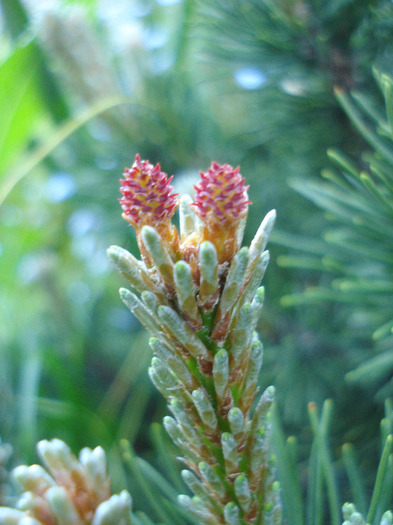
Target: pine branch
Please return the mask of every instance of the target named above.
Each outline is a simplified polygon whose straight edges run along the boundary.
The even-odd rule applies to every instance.
[[[335,226],[324,234],[324,248],[300,238],[282,235],[276,239],[281,243],[308,253],[308,257],[293,255],[279,259],[278,263],[288,267],[306,267],[329,275],[328,284],[309,287],[304,293],[289,295],[282,298],[285,305],[308,304],[317,304],[328,300],[350,305],[362,310],[367,321],[364,325],[371,330],[363,337],[372,338],[378,345],[378,353],[369,356],[347,375],[348,381],[361,383],[365,386],[377,383],[380,388],[378,396],[382,399],[392,393],[391,386],[383,384],[392,369],[390,353],[393,324],[390,305],[392,300],[393,282],[392,268],[393,258],[391,231],[393,223],[393,157],[391,115],[393,80],[387,75],[374,70],[376,78],[385,98],[386,112],[364,94],[336,90],[337,98],[356,129],[367,142],[371,150],[364,153],[360,161],[356,162],[337,150],[329,149],[328,154],[336,169],[325,170],[322,174],[326,182],[294,181],[292,187],[326,211],[329,218]]]
[[[153,335],[150,344],[154,355],[149,372],[151,380],[166,399],[173,416],[164,417],[164,426],[182,454],[182,460],[188,468],[182,472],[183,479],[195,497],[179,496],[180,503],[203,524],[218,524],[281,523],[279,490],[275,477],[270,444],[272,431],[269,413],[274,397],[274,390],[271,386],[260,396],[255,408],[250,410],[258,393],[257,381],[262,362],[263,349],[255,330],[264,297],[263,289],[259,286],[268,262],[268,255],[265,249],[275,218],[274,210],[266,216],[249,248],[239,248],[249,203],[244,182],[238,168],[214,163],[197,186],[194,203],[187,197],[182,197],[180,207],[180,235],[170,221],[178,204],[169,180],[158,165],[154,167],[137,156],[132,167],[125,172],[121,190],[123,194],[121,201],[125,218],[135,227],[142,260],[138,261],[119,247],[110,247],[108,254],[122,275],[128,279],[134,291],[122,289],[120,294],[123,301]]]

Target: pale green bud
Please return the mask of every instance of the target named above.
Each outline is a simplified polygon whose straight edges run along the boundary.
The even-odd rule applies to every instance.
[[[261,256],[256,262],[253,268],[252,272],[246,275],[245,281],[249,281],[242,295],[241,301],[243,304],[247,302],[252,302],[253,299],[257,290],[260,286],[260,284],[264,275],[270,259],[270,255],[268,251],[264,251]]]
[[[216,525],[217,521],[216,517],[206,508],[206,505],[202,499],[197,496],[191,498],[185,495],[179,495],[178,500],[180,505],[193,515],[200,519],[202,523],[209,525]]]
[[[144,291],[141,295],[142,300],[146,307],[148,308],[151,313],[156,314],[159,304],[160,304],[157,298],[157,296],[153,293],[148,291]]]
[[[275,394],[275,390],[274,386],[269,386],[263,393],[258,402],[253,415],[252,422],[251,433],[256,431],[263,426],[265,422],[267,414],[274,401]]]
[[[202,323],[195,297],[195,289],[190,266],[184,261],[178,261],[174,267],[174,275],[175,287],[180,308],[186,315],[197,323],[199,327],[203,324]]]
[[[264,287],[261,287],[257,289],[257,290],[253,300],[252,301],[253,318],[252,329],[254,330],[258,321],[258,319],[264,303],[265,293]]]
[[[253,312],[251,304],[247,303],[242,306],[238,315],[237,321],[230,337],[230,353],[233,357],[236,366],[240,363],[246,351],[252,335],[252,328]]]
[[[244,435],[245,428],[244,427],[244,416],[241,410],[237,407],[232,407],[228,413],[228,419],[230,426],[232,435],[233,435],[238,443],[240,442]]]
[[[148,330],[154,334],[158,333],[160,331],[160,327],[156,319],[150,311],[135,294],[125,288],[121,288],[119,291],[120,297],[123,302],[138,319]]]
[[[282,506],[279,497],[275,498],[277,500],[274,506],[273,511],[272,521],[272,525],[282,525]]]
[[[149,375],[153,383],[163,396],[169,400],[173,399],[177,399],[184,408],[189,408],[193,406],[191,397],[179,379],[173,373],[166,363],[162,361],[157,357],[153,357],[150,368],[148,370]]]
[[[187,456],[189,460],[196,464],[201,457],[190,448],[190,443],[185,436],[183,432],[181,427],[176,423],[175,419],[169,416],[165,416],[163,420],[164,427],[166,431],[172,440]],[[197,447],[198,452],[200,447]]]
[[[225,521],[227,525],[239,525],[241,524],[240,517],[240,511],[236,504],[234,502],[230,502],[225,506],[224,511],[224,515]]]
[[[256,262],[264,251],[274,225],[276,218],[276,210],[271,210],[265,217],[262,222],[255,235],[255,236],[250,245],[249,265],[247,270],[250,274],[253,270]]]
[[[237,246],[241,246],[243,238],[244,232],[247,222],[247,215],[245,215],[241,220],[238,227],[236,234],[237,242]]]
[[[152,337],[149,342],[151,348],[155,355],[162,361],[168,364],[167,365],[174,373],[185,386],[187,389],[192,390],[194,389],[194,379],[192,374],[185,364],[178,356],[174,354],[172,349],[168,348],[168,346],[163,343],[157,338]]]
[[[250,455],[249,481],[252,483],[259,481],[261,474],[261,472],[265,464],[267,458],[268,448],[268,440],[266,434],[265,429],[262,428],[252,435],[252,443]]]
[[[192,396],[195,406],[202,421],[205,427],[207,432],[211,433],[215,433],[218,428],[216,415],[207,394],[203,388],[198,389],[193,391]]]
[[[216,393],[218,398],[223,401],[227,388],[229,376],[229,360],[227,351],[223,348],[216,353],[214,357],[213,372],[213,379]]]
[[[17,506],[18,510],[24,511],[30,514],[37,515],[37,510],[46,513],[51,513],[48,503],[44,498],[37,494],[33,492],[23,492],[20,496],[17,502]]]
[[[356,508],[354,504],[352,503],[345,503],[342,507],[342,511],[344,519],[349,519],[354,512],[356,512]]]
[[[380,525],[392,525],[393,523],[393,513],[390,511],[388,511],[384,513],[381,520]]]
[[[208,358],[208,354],[207,349],[183,319],[170,307],[161,305],[158,309],[158,315],[161,321],[172,334],[189,352],[192,356],[196,358],[200,357],[204,358]]]
[[[243,383],[242,390],[242,406],[248,406],[248,402],[251,396],[253,396],[256,384],[257,384],[259,375],[263,360],[263,346],[261,342],[256,338],[252,344],[252,345]]]
[[[233,435],[226,432],[222,434],[221,439],[222,448],[225,464],[225,468],[227,475],[230,475],[238,472],[239,466],[239,456],[237,448],[237,443]]]
[[[141,293],[145,290],[148,290],[156,295],[162,300],[165,300],[165,296],[158,286],[153,282],[142,261],[137,260],[132,254],[120,247],[116,246],[111,246],[107,251],[108,256],[112,261],[116,268],[130,283],[133,287]]]
[[[151,365],[148,370],[148,374],[156,388],[168,399],[172,399],[172,391],[175,391],[178,385],[178,382],[174,376],[170,372],[167,367],[165,367],[160,359],[153,357]]]
[[[192,202],[192,198],[188,195],[185,194],[181,196],[179,206],[179,220],[181,239],[183,241],[190,235],[196,231],[198,227],[198,219],[191,207]]]
[[[150,256],[154,264],[161,276],[164,282],[170,285],[173,285],[173,263],[164,245],[160,236],[156,230],[150,226],[144,225],[141,231],[141,234],[144,245]]]
[[[192,492],[197,496],[201,498],[201,500],[211,500],[211,495],[207,491],[200,481],[193,473],[188,470],[182,470],[181,475],[184,481]]]
[[[131,284],[135,288],[140,291],[144,290],[146,286],[141,276],[141,271],[140,267],[139,262],[133,255],[126,250],[120,247],[116,246],[112,246],[107,250],[107,254],[111,260],[114,264],[116,268]]]
[[[246,513],[250,510],[251,502],[251,493],[248,480],[245,474],[241,474],[236,478],[234,483],[235,493],[242,509]]]
[[[218,290],[219,286],[218,277],[218,262],[216,249],[212,243],[208,241],[206,241],[201,244],[199,251],[200,284],[199,297],[199,301],[202,306],[207,306],[209,311],[213,309],[218,299]]]
[[[349,518],[348,523],[351,525],[366,525],[366,523],[363,517],[359,512],[355,511],[356,512],[353,512]]]
[[[226,489],[221,480],[214,470],[209,464],[205,462],[201,462],[198,466],[201,475],[206,482],[217,495],[222,498],[226,495]]]
[[[248,261],[248,247],[243,247],[235,256],[232,261],[226,280],[219,306],[219,315],[222,319],[228,311],[232,308],[238,298],[238,295],[242,285]]]
[[[187,414],[182,406],[176,399],[172,399],[169,406],[171,410],[174,415],[184,437],[184,441],[187,442],[187,441],[197,450],[202,448],[202,443],[201,439],[197,433],[194,423],[190,420]]]
[[[174,442],[177,443],[177,442],[182,440],[183,436],[181,432],[180,426],[176,423],[175,419],[170,416],[165,416],[163,419],[163,424],[166,431]]]

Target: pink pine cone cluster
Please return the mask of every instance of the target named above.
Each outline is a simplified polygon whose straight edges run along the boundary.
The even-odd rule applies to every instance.
[[[242,218],[247,213],[247,206],[252,203],[247,199],[247,192],[248,186],[244,185],[245,180],[239,172],[240,168],[233,169],[229,164],[225,164],[221,165],[216,162],[212,162],[211,166],[206,173],[201,172],[201,179],[195,187],[196,192],[195,199],[193,204],[196,208],[196,212],[201,219],[211,224],[230,225]]]
[[[133,166],[124,170],[120,191],[124,195],[120,200],[124,218],[133,225],[136,230],[138,243],[145,263],[150,267],[151,265],[140,235],[141,229],[146,225],[154,227],[159,233],[173,259],[183,258],[188,261],[192,260],[202,242],[207,241],[213,242],[216,247],[219,263],[229,262],[239,248],[236,233],[242,220],[246,217],[249,203],[246,184],[239,171],[239,167],[234,168],[228,164],[212,163],[208,171],[200,173],[201,179],[194,187],[196,191],[194,201],[190,203],[202,226],[198,234],[182,239],[183,245],[179,246],[179,237],[176,227],[171,224],[171,220],[179,204],[178,197],[170,183],[173,178],[162,172],[159,164],[154,166],[136,154]]]
[[[165,221],[173,216],[178,204],[177,195],[172,193],[173,188],[170,184],[172,177],[168,178],[167,174],[161,171],[160,164],[154,166],[146,160],[141,160],[139,155],[136,155],[135,160],[131,168],[126,168],[123,175],[124,179],[120,180],[122,197],[120,203],[124,211],[124,215],[125,219],[135,226],[138,225]]]

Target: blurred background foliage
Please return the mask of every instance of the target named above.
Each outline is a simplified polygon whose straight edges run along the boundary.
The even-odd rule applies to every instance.
[[[149,427],[166,413],[164,402],[153,390],[146,373],[150,357],[146,334],[119,301],[117,290],[123,283],[109,265],[104,250],[113,243],[137,252],[134,233],[120,217],[118,182],[124,167],[131,164],[136,151],[174,176],[176,191],[191,192],[199,170],[207,170],[211,160],[239,165],[250,186],[251,205],[245,241],[249,243],[264,213],[276,207],[279,220],[271,244],[272,261],[266,276],[267,303],[259,327],[265,346],[265,362],[260,386],[276,385],[279,412],[286,432],[298,434],[303,458],[312,434],[307,417],[307,402],[334,399],[335,410],[332,425],[333,454],[344,440],[356,444],[366,473],[378,461],[378,426],[386,396],[392,394],[392,208],[393,153],[391,148],[392,100],[391,96],[393,5],[389,0],[330,0],[139,0],[0,0],[0,80],[1,123],[0,138],[0,431],[3,441],[13,443],[17,460],[31,461],[36,440],[55,436],[64,439],[75,449],[99,444],[112,451],[114,466],[118,460],[117,443],[121,437],[129,440],[139,454],[154,457]]]

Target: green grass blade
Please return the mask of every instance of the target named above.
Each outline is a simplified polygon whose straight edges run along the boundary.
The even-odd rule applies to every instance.
[[[382,83],[383,90],[385,98],[386,112],[389,125],[390,131],[391,136],[393,137],[393,79],[389,76],[385,74],[381,74],[380,76]]]
[[[135,514],[137,515],[133,515],[133,519],[137,519],[138,521],[138,525],[156,525],[150,518],[143,513],[141,512],[139,512]]]
[[[365,385],[371,385],[379,375],[389,373],[393,367],[393,356],[391,350],[390,350],[377,355],[368,360],[358,367],[346,374],[345,379],[352,383],[360,381]]]
[[[367,513],[367,501],[366,492],[363,483],[363,478],[356,460],[353,446],[349,443],[343,444],[342,451],[343,459],[348,477],[354,504],[355,504],[357,509],[364,515]]]
[[[328,149],[327,153],[330,160],[336,164],[339,167],[350,174],[359,179],[359,172],[355,165],[350,159],[340,152],[334,149]]]
[[[370,505],[369,510],[367,516],[367,523],[373,524],[380,501],[384,488],[385,477],[387,472],[388,461],[392,450],[393,440],[393,435],[390,434],[386,439],[384,447],[379,464],[375,483]]]
[[[152,439],[157,456],[162,464],[168,478],[179,493],[184,490],[184,486],[181,481],[179,469],[177,468],[173,457],[168,449],[168,439],[162,426],[157,423],[153,423],[151,426]]]
[[[160,500],[152,490],[152,488],[141,472],[137,463],[135,454],[130,444],[127,440],[122,440],[120,444],[122,451],[122,455],[125,465],[132,475],[146,499],[149,503],[160,519],[164,520],[164,522],[169,524],[171,518],[163,508],[161,504]]]
[[[169,525],[182,525],[185,523],[199,524],[190,515],[174,502],[177,498],[178,494],[168,481],[149,464],[136,456],[130,444],[127,440],[122,440],[120,444],[125,465],[129,470],[138,486],[144,495],[147,501],[155,512],[160,520]]]
[[[342,90],[336,88],[335,92],[336,96],[342,107],[354,125],[369,144],[377,151],[391,164],[393,164],[393,152],[387,146],[365,122],[348,94]]]
[[[360,178],[364,185],[375,197],[377,199],[382,203],[387,211],[391,214],[393,213],[393,205],[385,195],[381,192],[379,188],[374,182],[370,176],[366,173],[361,173]]]
[[[56,147],[69,137],[73,133],[92,119],[106,111],[119,105],[131,103],[130,97],[121,96],[112,96],[96,103],[83,112],[77,117],[69,120],[63,124],[55,128],[51,133],[47,133],[51,138],[39,146],[26,156],[24,160],[20,161],[5,173],[0,182],[0,206],[14,186],[53,151]]]
[[[293,454],[294,450],[293,443],[290,443],[291,437],[286,442],[275,404],[272,412],[273,428],[273,436],[274,450],[279,479],[284,501],[285,510],[285,514],[288,519],[288,523],[292,525],[305,525],[304,510],[303,500],[301,490],[301,486],[296,467],[296,461]]]
[[[312,444],[308,469],[307,485],[308,489],[307,493],[306,510],[306,521],[307,525],[322,525],[323,521],[323,496],[322,492],[323,488],[323,481],[320,460],[318,452],[317,438],[314,434],[314,439]],[[314,403],[310,403],[308,409],[310,420],[311,422],[311,418],[316,418],[316,423],[318,427],[318,417],[316,411],[316,407]]]
[[[334,469],[327,441],[328,432],[332,414],[333,405],[331,400],[326,400],[323,406],[321,417],[319,423],[318,420],[316,405],[311,402],[309,406],[309,415],[312,428],[315,437],[316,451],[327,490],[328,501],[330,512],[331,525],[340,525],[341,521],[341,508],[337,485],[335,480]],[[319,515],[315,517],[319,520]]]

